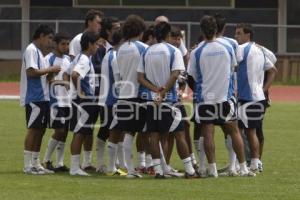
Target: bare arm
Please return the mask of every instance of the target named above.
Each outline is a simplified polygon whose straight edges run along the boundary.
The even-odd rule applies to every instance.
[[[146,81],[144,73],[138,72],[138,81],[140,84],[154,92],[158,92],[159,90],[158,88],[147,80]]]
[[[44,69],[36,69],[31,67],[27,69],[26,68],[26,73],[28,77],[39,77],[45,75],[49,73],[57,73],[62,69],[58,66],[51,66],[53,67],[49,67]]]
[[[263,89],[264,92],[266,92],[270,87],[275,78],[277,71],[278,70],[274,67],[266,71],[267,74],[265,83]]]

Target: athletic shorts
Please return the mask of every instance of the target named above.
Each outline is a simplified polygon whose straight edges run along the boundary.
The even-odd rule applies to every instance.
[[[99,110],[99,106],[94,101],[85,99],[77,99],[72,101],[72,116],[70,122],[70,130],[75,133],[85,134],[89,135],[93,134],[94,126],[96,122]]]
[[[47,128],[47,127],[49,123],[49,102],[47,101],[43,101],[41,102],[32,102],[28,104],[25,105],[26,119],[27,128]]]
[[[114,104],[115,114],[111,124],[110,129],[114,129],[122,131],[131,132],[143,132],[145,127],[146,107],[146,102],[140,99],[136,98],[134,99],[119,99],[115,105]]]
[[[51,106],[50,109],[50,123],[49,127],[55,129],[62,128],[69,129],[69,125],[71,117],[70,112],[70,108],[68,107],[59,107]]]
[[[163,103],[159,105],[157,105],[152,102],[148,102],[147,107],[146,124],[146,128],[147,132],[154,132],[165,133],[182,131],[184,130],[184,126],[182,120],[182,113],[180,109],[171,104],[167,103]]]
[[[259,128],[261,125],[267,105],[267,101],[265,100],[257,102],[239,101],[238,104],[238,122],[239,128]]]
[[[195,105],[196,110],[195,111],[195,120],[197,124],[202,123],[218,125],[222,125],[227,122],[229,121],[233,121],[237,120],[237,110],[236,101],[234,97],[233,97],[229,100],[221,103],[215,104],[206,104],[200,103]]]
[[[113,118],[114,114],[114,108],[113,106],[109,106],[105,105],[106,106],[100,106],[100,116],[101,128],[104,128],[109,129],[111,124],[114,117]]]

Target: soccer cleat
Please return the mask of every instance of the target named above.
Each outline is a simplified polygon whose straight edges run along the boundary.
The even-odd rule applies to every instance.
[[[250,168],[249,171],[253,172],[251,173],[259,174],[260,173],[259,168],[253,169]]]
[[[136,167],[135,170],[136,171],[142,174],[147,174],[147,170],[146,167]]]
[[[107,172],[107,166],[106,165],[102,165],[98,168],[97,168],[96,172],[100,174],[106,174]]]
[[[227,176],[232,177],[236,177],[240,175],[234,170],[229,170],[218,174],[220,177],[225,177]]]
[[[70,170],[70,175],[75,176],[90,176],[90,174],[86,173],[86,172],[79,168],[76,170]]]
[[[165,179],[168,178],[164,175],[159,174],[155,174],[155,179]]]
[[[199,168],[198,164],[194,164],[193,167],[196,172],[200,171],[199,170]]]
[[[208,174],[207,176],[207,170],[205,169],[201,169],[203,170],[199,169],[198,173],[201,179],[202,178],[207,178]]]
[[[56,172],[68,172],[70,170],[67,166],[63,165],[64,166],[55,167],[54,170]]]
[[[218,178],[218,173],[217,172],[215,173],[208,173],[208,177],[217,178]]]
[[[42,163],[42,166],[46,169],[53,171],[55,171],[54,167],[53,166],[51,161],[47,161],[47,162]]]
[[[45,175],[46,174],[45,171],[41,170],[37,169],[39,168],[32,167],[30,168],[25,168],[27,169],[24,168],[23,170],[24,174],[31,175]]]
[[[184,176],[187,180],[188,179],[200,178],[200,175],[196,172],[193,174],[192,175],[187,173],[188,172],[185,172]]]
[[[47,174],[52,174],[56,173],[52,170],[44,168],[41,164],[38,164],[35,168],[39,170],[39,171],[43,171]]]
[[[225,172],[229,170],[229,165],[226,166],[217,170],[218,174],[219,173]]]
[[[184,174],[179,172],[173,172],[172,170],[168,172],[167,171],[164,175],[166,176],[175,177],[184,177]]]
[[[121,171],[123,170],[117,169],[116,171],[112,172],[107,172],[106,175],[109,176],[126,176],[127,174],[128,173]]]
[[[132,173],[128,173],[126,176],[126,178],[142,178],[142,174],[141,176],[138,172],[134,172]]]
[[[239,173],[240,176],[245,177],[255,177],[256,175],[254,172],[250,171],[242,171],[242,169]]]
[[[82,169],[87,172],[96,172],[96,168],[92,165],[87,165],[89,166],[82,166]]]
[[[151,176],[155,176],[155,174],[154,167],[152,166],[150,167],[148,167],[147,170],[147,174]]]

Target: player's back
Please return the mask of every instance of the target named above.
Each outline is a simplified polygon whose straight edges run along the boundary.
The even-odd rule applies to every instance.
[[[119,98],[122,99],[136,98],[138,97],[138,93],[139,85],[137,78],[137,70],[142,54],[145,50],[147,47],[144,43],[137,41],[127,41],[121,45],[117,53],[117,62],[119,67],[120,73],[120,77],[122,82],[120,84],[120,91]]]
[[[206,103],[220,103],[228,100],[234,91],[230,91],[231,73],[233,68],[236,64],[236,60],[234,54],[234,52],[232,48],[225,45],[220,42],[215,40],[211,42],[205,42],[192,51],[191,56],[192,57],[191,61],[195,68],[197,76],[193,78],[196,80],[196,92],[201,96],[197,99]]]

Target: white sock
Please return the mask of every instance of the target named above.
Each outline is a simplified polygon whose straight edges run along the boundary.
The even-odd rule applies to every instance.
[[[206,170],[206,156],[204,148],[204,137],[200,137],[199,142],[199,147],[198,145],[199,153],[199,169],[202,170]]]
[[[240,171],[247,172],[248,172],[248,170],[246,162],[241,163],[239,164],[240,168]]]
[[[32,152],[30,151],[24,150],[24,169],[26,170],[31,168],[32,166],[32,162],[31,164],[32,158]]]
[[[152,157],[152,155],[151,154],[147,154],[146,157],[146,168],[148,168],[152,166],[153,166]]]
[[[32,152],[32,159],[31,163],[32,161],[32,166],[35,167],[40,167],[41,166],[39,156],[40,156],[40,152]]]
[[[114,143],[110,142],[108,142],[107,145],[108,149],[109,159],[108,172],[113,172],[117,170],[115,166],[115,162],[117,155],[117,149],[118,145]]]
[[[96,151],[97,161],[97,165],[98,169],[101,165],[104,165],[104,155],[106,142],[98,138],[97,137],[96,146]]]
[[[125,159],[125,154],[123,144],[123,142],[119,142],[118,144],[117,155],[117,159],[119,163],[119,167],[123,169],[127,169],[127,167]]]
[[[198,139],[199,140],[194,140],[194,147],[198,157],[200,156],[199,153],[199,146],[200,140]]]
[[[129,134],[125,134],[123,145],[125,155],[125,159],[127,167],[127,170],[129,174],[132,173],[134,173],[134,167],[132,161],[132,148],[133,140],[133,136]]]
[[[59,141],[52,138],[49,139],[49,140],[45,154],[45,156],[43,162],[51,161],[51,156],[55,149]]]
[[[259,168],[258,167],[259,159],[257,158],[252,158],[251,161],[250,168],[251,170],[255,170]]]
[[[195,172],[195,170],[194,170],[192,162],[191,157],[186,157],[188,158],[182,159],[183,165],[184,163],[185,170],[189,175],[193,175]]]
[[[138,166],[141,168],[145,168],[146,166],[146,156],[145,152],[137,152],[138,162],[139,162]]]
[[[92,151],[84,151],[83,162],[82,167],[84,168],[88,166],[92,165]]]
[[[229,156],[229,170],[236,170],[235,163],[236,165],[236,155],[233,148],[232,143],[231,135],[230,137],[228,134],[227,139],[225,139],[225,145],[227,149]]]
[[[209,174],[212,175],[217,175],[218,174],[217,171],[216,163],[209,163]]]
[[[194,153],[192,153],[191,155],[190,153],[191,160],[193,165],[196,165],[197,163]]]
[[[166,162],[164,154],[161,143],[159,141],[160,153],[161,161],[160,163],[164,173],[166,174],[170,172],[171,171],[171,167],[169,166],[168,165]]]
[[[153,165],[155,173],[156,174],[164,175],[163,174],[163,172],[161,164],[161,159],[153,159]]]
[[[76,170],[80,169],[80,154],[76,154],[78,155],[71,155],[70,171],[73,172],[78,171]]]
[[[65,143],[60,141],[61,142],[58,142],[56,149],[56,167],[60,167],[64,166],[64,155]]]

